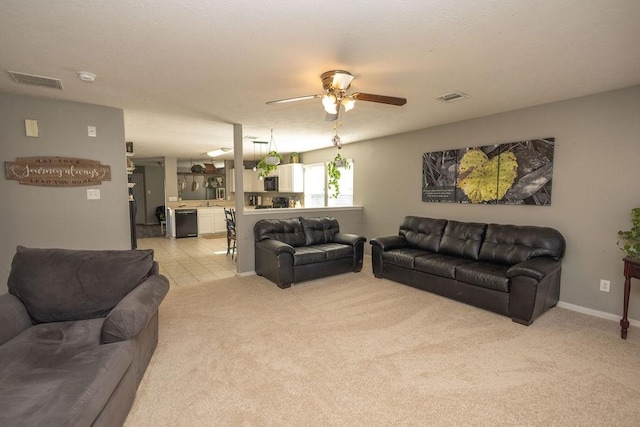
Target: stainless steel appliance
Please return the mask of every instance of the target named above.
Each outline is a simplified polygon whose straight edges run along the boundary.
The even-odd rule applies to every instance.
[[[278,177],[265,177],[264,180],[264,191],[278,191]]]
[[[176,209],[175,214],[176,238],[193,237],[197,237],[198,233],[197,213],[197,209]]]
[[[249,198],[249,206],[256,206],[258,204],[257,201],[257,196],[253,195],[250,195]]]

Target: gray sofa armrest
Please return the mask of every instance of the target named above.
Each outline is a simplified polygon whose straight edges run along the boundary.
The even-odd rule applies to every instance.
[[[333,242],[347,245],[356,247],[360,243],[366,242],[366,238],[362,236],[354,235],[356,234],[340,233],[336,233],[333,237]]]
[[[158,310],[159,305],[169,290],[169,283],[167,278],[158,274],[149,277],[135,288],[120,301],[109,313],[106,317],[102,327],[101,336],[101,342],[104,344],[115,342],[128,340],[134,337],[143,329]]]
[[[510,278],[517,276],[526,276],[537,280],[541,280],[546,276],[561,269],[561,262],[548,257],[536,257],[516,264],[507,270],[506,275]]]
[[[0,345],[4,344],[28,328],[32,326],[32,321],[23,303],[15,296],[8,293],[0,295]]]
[[[379,250],[384,251],[406,247],[408,243],[405,237],[401,235],[397,235],[393,236],[380,237],[371,239],[370,244],[375,247],[381,249]]]

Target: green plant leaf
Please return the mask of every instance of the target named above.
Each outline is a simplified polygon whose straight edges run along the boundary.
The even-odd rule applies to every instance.
[[[461,159],[458,169],[458,187],[462,189],[472,203],[479,203],[485,201],[498,200],[502,199],[508,190],[512,187],[517,175],[517,160],[514,154],[510,152],[501,153],[490,160],[482,150],[475,149],[467,152]]]

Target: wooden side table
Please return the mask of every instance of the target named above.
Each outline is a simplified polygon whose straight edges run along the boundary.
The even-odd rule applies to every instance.
[[[631,278],[640,279],[640,258],[624,257],[624,274],[625,278],[624,297],[623,317],[620,321],[621,331],[621,339],[627,339],[627,331],[629,326],[628,315],[628,310],[630,291]]]

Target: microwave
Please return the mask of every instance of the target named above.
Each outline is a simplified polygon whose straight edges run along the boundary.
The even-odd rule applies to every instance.
[[[278,177],[265,177],[264,180],[264,191],[278,191]]]

